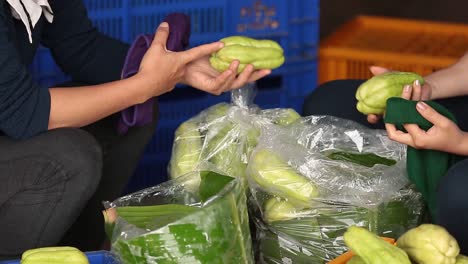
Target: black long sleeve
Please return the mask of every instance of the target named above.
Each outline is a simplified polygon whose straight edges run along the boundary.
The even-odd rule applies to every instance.
[[[50,2],[54,15],[54,21],[50,24],[46,23],[42,37],[42,44],[51,49],[53,57],[59,66],[76,81],[92,84],[102,83],[112,81],[120,78],[120,74],[129,45],[115,39],[108,37],[101,33],[94,27],[88,17],[86,8],[81,0],[56,0]]]
[[[33,44],[29,43],[26,31],[22,22],[13,18],[8,3],[4,1],[0,3],[0,65],[1,69],[0,74],[0,132],[13,138],[20,139],[27,138],[47,130],[49,121],[51,100],[48,87],[39,87],[33,80],[28,70],[28,66],[31,62],[39,42],[44,46],[51,49],[54,59],[64,72],[70,75],[74,81],[89,84],[95,84],[113,81],[119,79],[129,45],[100,33],[91,23],[82,0],[49,0],[54,16],[53,22],[49,23],[42,17],[36,25],[33,31]]]
[[[8,5],[5,0],[4,3],[0,3],[0,104],[0,130],[5,134],[13,138],[21,139],[29,137],[47,129],[48,125],[50,109],[50,97],[48,89],[41,89],[33,81],[30,75],[17,46],[16,37],[13,25],[14,22],[9,9]],[[27,39],[25,39],[25,45],[31,46]]]

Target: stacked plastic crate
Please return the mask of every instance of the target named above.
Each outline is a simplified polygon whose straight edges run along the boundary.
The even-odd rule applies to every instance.
[[[281,107],[291,107],[300,111],[305,95],[311,92],[317,84],[317,57],[319,32],[319,0],[178,0],[85,0],[89,15],[96,27],[104,33],[129,43],[139,34],[152,33],[167,14],[174,12],[182,12],[190,16],[192,25],[191,46],[212,42],[231,35],[242,35],[275,40],[284,48],[286,59],[285,65],[274,71],[271,76],[258,82],[259,90],[256,97],[255,103],[264,108]],[[128,187],[129,191],[156,184],[166,179],[167,171],[175,129],[182,122],[211,105],[224,101],[229,101],[229,94],[214,96],[186,87],[179,87],[172,92],[160,97],[160,120],[158,128],[132,181]],[[54,63],[46,50],[40,50],[32,67],[33,74],[41,84],[49,85],[67,79]]]

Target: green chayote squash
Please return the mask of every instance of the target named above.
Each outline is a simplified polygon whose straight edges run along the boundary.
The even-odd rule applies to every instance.
[[[264,206],[264,220],[269,223],[276,221],[283,221],[293,219],[297,217],[296,208],[294,205],[287,201],[278,199],[274,197],[269,199]]]
[[[411,84],[418,79],[422,86],[424,83],[424,79],[418,74],[410,72],[388,72],[373,77],[361,84],[358,88],[356,94],[356,98],[358,102],[356,107],[358,111],[364,114],[382,114],[385,110],[387,99],[401,96],[404,85]]]
[[[309,205],[313,198],[318,197],[319,193],[317,186],[312,183],[308,178],[300,174],[277,154],[268,149],[261,149],[251,154],[249,162],[249,172],[253,183],[257,184],[267,192],[270,194],[287,199],[290,202],[295,205]]]
[[[365,264],[374,264],[378,263],[393,264],[412,264],[407,254],[401,249],[385,241],[376,235],[364,228],[356,226],[350,226],[345,233],[343,237],[346,244],[352,251],[362,259]]]
[[[346,264],[366,264],[361,257],[360,257],[356,255],[352,257]]]
[[[468,257],[464,255],[460,254],[459,254],[456,259],[456,263],[454,264],[468,264]]]
[[[468,264],[468,257],[464,255],[460,254],[461,255],[458,255],[456,259],[456,263],[454,264]]]
[[[279,67],[283,64],[285,60],[282,47],[276,42],[272,40],[258,40],[243,36],[232,36],[221,39],[220,41],[224,43],[224,47],[210,56],[210,63],[213,68],[220,72],[222,72],[228,69],[230,64],[235,60],[239,60],[240,63],[238,69],[240,74],[248,64],[252,64],[255,69],[274,69]]]
[[[47,247],[31,249],[26,251],[22,254],[21,261],[22,264],[44,264],[42,263],[55,264],[67,263],[74,264],[89,264],[89,260],[83,252],[78,249],[74,247],[63,246],[61,247]]]
[[[460,251],[459,245],[458,244],[454,237],[449,234],[446,229],[440,226],[432,224],[423,224],[415,228],[409,230],[400,237],[397,241],[397,246],[405,251],[413,261],[419,264],[456,264],[456,259]]]
[[[202,150],[202,142],[201,135],[198,129],[198,124],[195,122],[190,120],[185,122],[184,122],[176,129],[175,134],[175,138],[173,146],[172,156],[170,162],[170,178],[175,179],[187,173],[194,171],[197,167],[199,163],[201,150]]]

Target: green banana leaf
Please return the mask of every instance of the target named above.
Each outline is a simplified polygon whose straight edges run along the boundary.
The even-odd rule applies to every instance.
[[[239,180],[213,172],[203,171],[201,175],[199,193],[201,205],[198,207],[175,204],[156,205],[145,209],[141,214],[139,210],[143,207],[119,208],[126,215],[116,223],[116,228],[120,230],[131,230],[127,234],[113,238],[112,249],[121,259],[125,263],[161,263],[165,264],[192,263],[203,264],[228,263],[253,263],[253,256],[246,202],[244,187]],[[151,227],[150,231],[141,229]],[[114,231],[114,235],[123,233]],[[139,234],[132,237],[132,232]],[[152,216],[145,218],[145,214]]]

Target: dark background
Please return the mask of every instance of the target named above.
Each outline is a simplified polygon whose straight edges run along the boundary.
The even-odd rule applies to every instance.
[[[322,39],[338,28],[342,24],[360,14],[382,16],[389,16],[405,18],[421,19],[446,22],[454,22],[468,24],[468,0],[441,0],[437,1],[431,0],[390,0],[386,1],[380,0],[320,0],[320,35]]]

